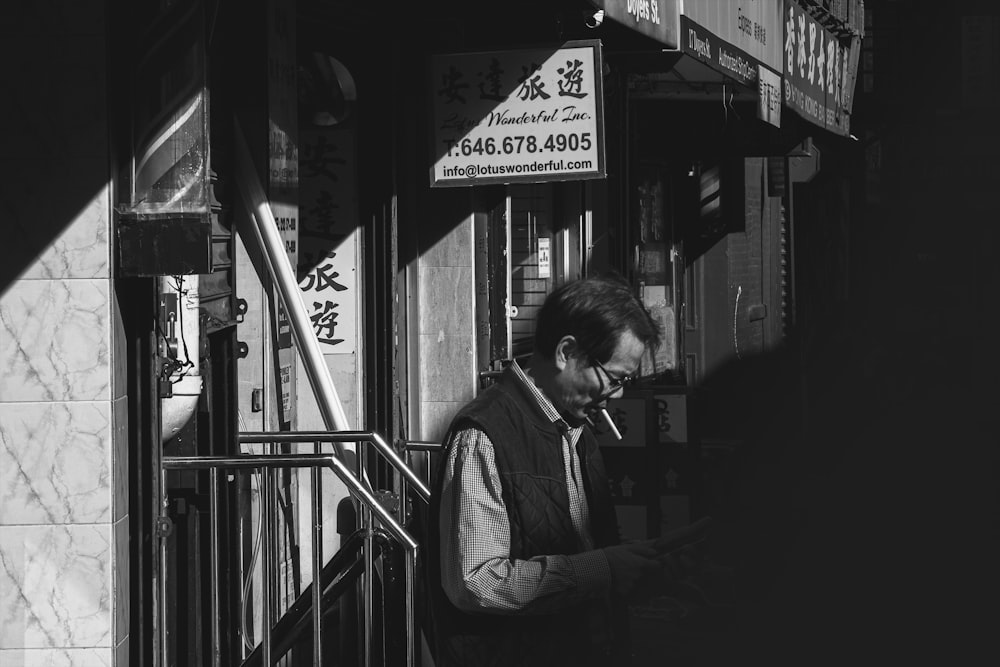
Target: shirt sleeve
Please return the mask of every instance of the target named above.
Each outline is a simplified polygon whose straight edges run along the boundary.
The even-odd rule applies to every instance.
[[[492,443],[482,430],[472,428],[456,432],[448,449],[442,489],[440,518],[442,586],[452,603],[465,611],[499,613],[550,613],[585,599],[605,596],[610,590],[610,569],[603,550],[594,550],[571,555],[544,555],[525,560],[510,558],[510,530]]]

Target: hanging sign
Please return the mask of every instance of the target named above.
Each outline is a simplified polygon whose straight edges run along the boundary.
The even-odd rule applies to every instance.
[[[781,71],[782,28],[781,24],[782,0],[700,0],[684,3],[682,12],[686,20],[713,36],[713,40],[732,54],[729,60],[753,58],[773,70]],[[681,48],[685,48],[690,35],[686,28],[682,34]],[[730,66],[719,70],[729,75],[734,69]]]
[[[682,31],[681,50],[734,81],[757,89],[757,118],[780,128],[781,91],[781,12],[782,0],[706,0],[702,2],[685,4],[680,22]]]
[[[690,56],[703,62],[713,69],[746,86],[757,87],[760,61],[728,42],[720,39],[712,32],[685,16],[681,16],[681,23],[683,36],[682,51]]]
[[[568,41],[557,46],[517,50],[437,55],[431,58],[432,123],[432,150],[431,187],[466,186],[489,183],[536,182],[605,178],[601,44],[598,40]]]
[[[776,127],[781,127],[781,75],[761,64],[758,68],[758,84],[757,117]]]
[[[354,354],[358,346],[356,322],[361,296],[358,285],[357,275],[361,260],[357,200],[356,132],[353,127],[303,128],[300,133],[302,182],[300,190],[301,219],[299,285],[313,328],[324,354]]]
[[[786,7],[784,50],[784,103],[799,115],[818,126],[844,136],[850,133],[850,105],[856,76],[856,51],[850,43],[844,44],[804,9],[793,2],[787,2]]]
[[[592,0],[593,4],[605,12],[607,17],[629,28],[645,35],[675,50],[679,45],[679,30],[678,21],[680,4],[679,0]]]

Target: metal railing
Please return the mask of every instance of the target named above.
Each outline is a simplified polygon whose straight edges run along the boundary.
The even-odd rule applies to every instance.
[[[354,442],[373,445],[397,472],[396,481],[399,494],[396,517],[386,509],[361,476],[364,448],[357,453],[357,471],[351,471],[337,454],[248,454],[232,456],[183,456],[163,457],[163,489],[167,489],[166,470],[208,470],[210,475],[210,511],[211,534],[210,550],[212,595],[212,665],[220,665],[222,631],[219,625],[219,572],[218,471],[257,470],[262,474],[261,491],[261,542],[270,546],[276,523],[273,513],[274,474],[276,470],[294,468],[312,468],[310,514],[312,537],[311,555],[313,575],[311,620],[314,664],[322,664],[322,588],[319,584],[319,574],[323,568],[322,557],[323,523],[321,515],[322,491],[320,473],[322,468],[330,468],[345,485],[358,505],[363,542],[364,665],[371,666],[373,631],[374,569],[375,535],[377,523],[405,548],[404,570],[406,635],[406,664],[412,667],[415,659],[415,616],[414,587],[418,544],[404,528],[407,483],[425,503],[429,498],[429,490],[401,457],[376,433],[360,431],[337,432],[280,432],[240,433],[239,443],[314,443],[318,452],[323,443]],[[271,611],[274,605],[271,582],[275,579],[270,557],[262,561],[262,629],[261,647],[263,664],[273,665]],[[161,558],[166,562],[166,546],[161,544]]]
[[[220,470],[258,470],[261,474],[261,543],[270,548],[274,526],[272,489],[276,470],[290,468],[312,468],[311,510],[313,587],[312,615],[314,664],[321,664],[321,586],[317,585],[322,567],[321,468],[330,468],[346,486],[357,504],[365,537],[363,550],[365,623],[364,658],[366,667],[371,665],[374,556],[373,544],[376,519],[405,548],[406,652],[408,666],[414,665],[414,580],[418,545],[405,529],[407,483],[426,503],[430,491],[399,455],[376,433],[351,430],[313,329],[292,267],[279,234],[270,204],[259,178],[238,119],[234,118],[236,185],[250,218],[239,230],[247,242],[256,245],[285,310],[325,427],[325,432],[240,433],[239,443],[316,443],[316,454],[252,454],[228,456],[163,457],[160,480],[162,493],[161,518],[167,521],[167,470],[208,470],[210,475],[210,549],[212,589],[212,665],[219,666],[221,658],[220,602],[218,476]],[[363,463],[367,444],[373,445],[395,470],[396,494],[399,500],[395,517],[382,505],[367,478]],[[266,557],[261,562],[264,598],[261,647],[264,664],[272,665],[271,623],[273,563]],[[160,576],[161,662],[166,666],[166,577]],[[360,444],[356,454],[357,469],[353,474],[346,464],[345,442]],[[166,571],[167,555],[166,540],[160,540],[161,573]],[[320,454],[321,443],[332,443],[336,454]]]

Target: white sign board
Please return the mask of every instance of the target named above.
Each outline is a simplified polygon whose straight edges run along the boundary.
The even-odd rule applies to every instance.
[[[538,260],[538,279],[547,279],[551,277],[551,246],[549,237],[539,237],[537,240],[538,250],[537,254]]]
[[[517,50],[437,55],[431,58],[431,92],[433,97],[431,186],[466,186],[487,183],[536,182],[604,178],[605,170],[601,44],[598,40],[566,42],[557,46]]]
[[[299,285],[315,333],[324,353],[355,353],[357,346],[357,305],[359,297],[357,274],[359,258],[358,246],[359,232],[355,229],[338,247],[330,251],[326,258],[315,267],[300,281]]]

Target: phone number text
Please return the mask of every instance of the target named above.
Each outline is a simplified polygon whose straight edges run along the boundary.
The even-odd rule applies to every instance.
[[[498,155],[552,153],[581,150],[586,151],[591,149],[593,145],[590,131],[584,133],[552,134],[543,138],[531,135],[505,137],[501,140],[491,137],[472,139],[467,137],[457,141],[445,139],[448,157],[480,155]]]

